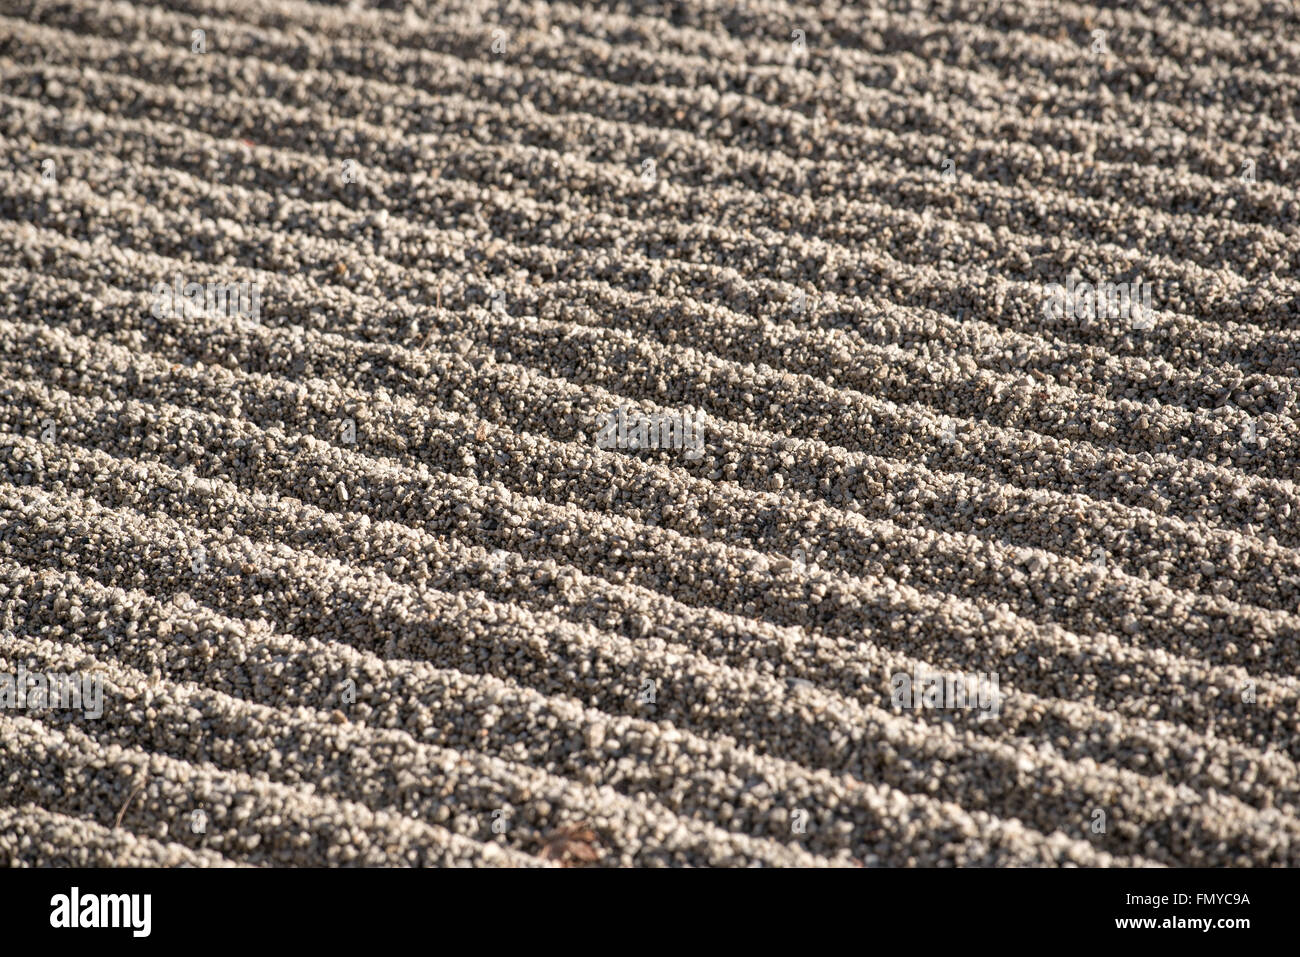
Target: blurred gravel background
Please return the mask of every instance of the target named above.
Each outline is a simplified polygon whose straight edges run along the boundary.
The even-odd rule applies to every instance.
[[[775,2],[332,4],[286,0],[0,2],[0,669],[94,674],[105,686],[102,719],[64,708],[0,709],[0,864],[965,865],[1281,865],[1300,863],[1300,564],[1298,514],[1300,15],[1288,2],[813,4]],[[1043,314],[1043,286],[1070,278],[1153,284],[1153,324]],[[597,422],[616,408],[702,416],[705,452],[596,448]],[[891,677],[922,667],[999,678],[999,711],[898,708]],[[156,316],[155,284],[260,282],[260,316]]]

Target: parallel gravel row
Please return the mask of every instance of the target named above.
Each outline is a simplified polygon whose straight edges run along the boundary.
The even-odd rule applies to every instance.
[[[775,0],[340,5],[304,0],[0,0],[0,705],[0,863],[13,865],[930,866],[1288,866],[1300,863],[1300,319],[1299,17],[1272,2],[1235,3],[1233,15],[1185,3],[813,4]],[[1154,324],[1045,313],[1044,286],[1069,280],[1151,283]],[[599,447],[599,423],[618,408],[698,420],[703,452]],[[159,314],[156,285],[258,282],[259,314]],[[103,712],[4,699],[7,674],[83,677],[103,693]],[[897,700],[897,676],[933,673],[996,680],[997,696],[969,702]]]

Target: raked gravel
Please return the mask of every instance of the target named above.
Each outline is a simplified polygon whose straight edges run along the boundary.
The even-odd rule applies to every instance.
[[[0,707],[0,865],[1273,866],[1300,864],[1300,425],[1300,170],[1300,15],[1276,3],[1189,4],[743,2],[338,4],[300,0],[0,1],[0,706],[5,674],[77,675],[102,691],[102,707]],[[1150,283],[1150,320],[1045,311],[1046,288],[1069,281]],[[601,422],[621,408],[696,422],[700,451],[597,442]],[[166,314],[157,284],[258,283],[250,313]],[[996,698],[902,702],[895,689],[929,670],[996,682]]]

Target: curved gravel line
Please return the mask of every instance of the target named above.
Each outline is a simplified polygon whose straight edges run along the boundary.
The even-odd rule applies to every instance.
[[[921,9],[793,0],[401,4],[400,10],[287,0],[0,0],[0,863],[18,866],[1088,866],[1294,866],[1300,862],[1300,191],[1300,19],[1259,0],[1213,9],[1187,4],[940,0]],[[1153,288],[1151,322],[1043,309],[1050,284],[1141,281]],[[201,313],[162,309],[173,279],[222,293]],[[663,435],[628,445],[645,415]],[[238,282],[257,288],[242,304],[223,297]]]

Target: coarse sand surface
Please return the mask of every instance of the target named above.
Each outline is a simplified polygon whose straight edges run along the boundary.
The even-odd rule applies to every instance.
[[[0,0],[0,865],[977,866],[1273,866],[1300,863],[1300,493],[1300,313],[1300,13],[1288,3],[828,2],[325,3],[302,0]],[[72,675],[82,700],[21,695]]]

